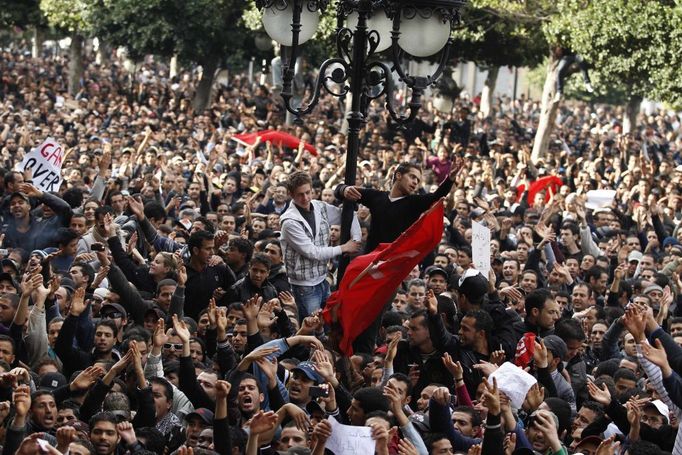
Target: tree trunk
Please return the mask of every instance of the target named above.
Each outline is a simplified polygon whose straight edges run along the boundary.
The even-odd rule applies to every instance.
[[[69,93],[74,97],[80,89],[80,82],[83,72],[83,50],[84,38],[77,34],[71,35],[71,43],[69,51],[68,82],[68,87]]]
[[[34,27],[32,45],[32,57],[37,58],[41,57],[42,51],[42,47],[44,40],[45,31],[38,26]]]
[[[551,56],[547,70],[547,74],[542,97],[542,109],[537,132],[535,138],[531,156],[532,163],[536,163],[539,159],[544,158],[549,146],[549,142],[552,131],[556,121],[560,100],[555,99],[558,74],[558,65],[559,61]]]
[[[636,128],[637,124],[637,119],[640,109],[642,98],[637,96],[632,96],[634,97],[630,98],[625,107],[623,122],[623,134],[627,134],[632,132]]]
[[[98,40],[98,48],[96,56],[96,62],[99,64],[103,64],[105,65],[109,63],[111,55],[112,49],[109,45],[100,38]]]
[[[178,73],[178,59],[177,55],[173,55],[170,60],[169,69],[169,78],[174,78]]]
[[[484,85],[482,92],[480,109],[483,116],[487,118],[491,115],[492,111],[493,97],[499,72],[499,66],[495,66],[490,68],[486,77]]]
[[[211,91],[216,71],[218,67],[217,60],[211,60],[210,62],[202,64],[203,71],[201,79],[197,87],[193,102],[194,113],[199,114],[203,112],[210,103]]]

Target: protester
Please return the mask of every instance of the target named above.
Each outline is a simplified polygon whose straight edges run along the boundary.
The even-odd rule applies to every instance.
[[[425,102],[418,127],[395,130],[382,106],[371,102],[360,139],[357,181],[343,183],[346,149],[343,115],[336,100],[324,94],[303,125],[288,125],[274,86],[254,84],[237,72],[215,87],[209,109],[197,113],[190,103],[202,73],[194,68],[170,78],[166,66],[147,58],[136,73],[127,73],[116,54],[98,64],[88,61],[76,97],[67,95],[66,57],[57,52],[30,59],[25,42],[15,41],[0,58],[0,216],[0,412],[2,453],[139,454],[155,453],[202,454],[312,453],[447,454],[682,453],[680,377],[682,373],[682,229],[682,123],[678,114],[664,109],[640,116],[640,128],[625,135],[616,109],[573,102],[560,108],[555,135],[545,156],[532,162],[530,149],[541,105],[525,98],[496,98],[491,117],[480,114],[478,98],[459,98],[451,112],[441,113]],[[394,244],[441,198],[445,207],[430,251],[405,251],[405,260],[423,253],[425,259],[396,279],[380,301],[359,297],[359,309],[380,306],[376,320],[358,317],[339,325],[371,327],[355,339],[353,356],[339,347],[339,326],[326,325],[326,298],[339,287],[338,261]],[[61,145],[61,184],[56,191],[43,189],[43,180],[20,168],[25,155],[50,137]],[[347,287],[359,295],[400,268],[379,260],[366,266]],[[342,201],[357,203],[349,242],[340,243]],[[294,137],[294,147],[267,140],[246,141],[243,135],[267,130]],[[480,244],[479,227],[490,230],[490,243]],[[564,53],[564,67],[580,58]],[[489,272],[483,263],[490,247]]]

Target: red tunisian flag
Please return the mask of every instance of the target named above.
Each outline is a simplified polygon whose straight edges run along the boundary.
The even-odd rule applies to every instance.
[[[550,197],[550,191],[554,194],[558,192],[560,187],[564,185],[563,181],[559,177],[552,175],[541,178],[531,183],[528,190],[528,205],[533,207],[535,195],[539,192],[544,190],[547,188],[549,190],[545,195],[545,202],[549,201]],[[520,200],[522,195],[525,190],[525,185],[523,184],[518,186],[517,191],[517,200]]]
[[[282,145],[292,149],[297,149],[301,143],[300,139],[290,134],[281,131],[271,130],[263,130],[258,132],[233,135],[231,139],[248,146],[253,146],[258,138],[260,138],[260,143],[264,143],[269,141],[272,145],[278,146]],[[314,146],[306,142],[304,145],[304,149],[311,153],[312,155],[317,156],[317,151]]]
[[[339,342],[339,350],[348,356],[353,354],[352,343],[381,313],[384,306],[400,284],[415,266],[438,245],[442,238],[444,212],[443,201],[439,200],[399,237],[390,244],[382,243],[371,253],[355,258],[348,266],[337,291],[331,294],[327,301],[322,315],[326,323],[331,325],[336,332],[340,327]]]

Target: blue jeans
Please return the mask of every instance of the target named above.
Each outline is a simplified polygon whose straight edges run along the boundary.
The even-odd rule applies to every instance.
[[[330,288],[328,282],[325,280],[314,286],[307,286],[291,285],[293,294],[297,305],[299,321],[302,321],[303,319],[322,307],[330,293]]]

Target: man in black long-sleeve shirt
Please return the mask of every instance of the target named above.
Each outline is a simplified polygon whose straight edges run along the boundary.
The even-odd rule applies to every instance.
[[[421,185],[422,175],[421,168],[411,163],[401,163],[397,168],[393,176],[393,185],[390,192],[369,189],[346,185],[338,185],[335,192],[337,199],[346,199],[359,202],[369,208],[371,213],[371,222],[366,247],[366,252],[372,251],[381,243],[389,243],[394,241],[416,221],[426,211],[439,199],[448,195],[451,190],[456,177],[462,167],[463,161],[458,157],[452,167],[449,177],[445,179],[434,193],[426,194],[415,194]],[[354,352],[373,352],[378,327],[382,317],[383,311],[368,329],[355,340],[354,345]]]

